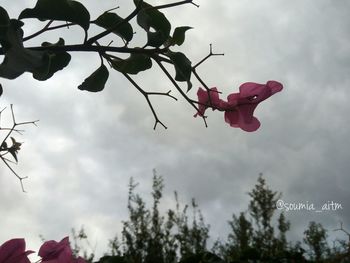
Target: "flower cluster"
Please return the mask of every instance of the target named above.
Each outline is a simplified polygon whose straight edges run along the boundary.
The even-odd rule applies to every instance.
[[[40,263],[86,263],[85,260],[80,257],[76,258],[73,255],[69,242],[69,238],[65,236],[59,243],[53,240],[45,242],[40,248],[38,254],[41,258]],[[27,256],[35,252],[30,250],[26,251],[25,248],[25,240],[22,238],[8,240],[0,246],[0,263],[30,263],[30,261]]]
[[[204,116],[205,111],[209,106],[214,110],[224,111],[225,121],[232,127],[237,127],[248,132],[256,131],[260,126],[259,120],[253,116],[254,111],[258,104],[283,89],[283,85],[276,81],[269,81],[265,84],[261,84],[249,82],[242,84],[239,88],[239,93],[233,93],[227,96],[227,102],[219,98],[219,91],[215,88],[211,88],[209,91],[199,88],[197,94],[198,98],[199,110],[194,116]]]

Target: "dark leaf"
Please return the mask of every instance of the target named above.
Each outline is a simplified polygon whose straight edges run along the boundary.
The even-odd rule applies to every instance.
[[[52,77],[57,71],[61,70],[68,65],[71,59],[71,55],[68,53],[64,51],[59,51],[55,52],[51,51],[47,51],[44,56],[45,64],[33,73],[33,77],[38,80],[46,80]],[[49,46],[62,46],[64,45],[64,41],[61,37],[58,42],[54,44],[53,44],[46,42],[42,43],[42,46],[46,47]]]
[[[175,80],[180,81],[186,81],[188,85],[188,91],[191,89],[192,85],[190,81],[192,70],[191,62],[183,53],[179,52],[169,52],[168,55],[174,66],[176,75],[175,76]]]
[[[155,47],[158,47],[165,43],[168,39],[170,34],[171,27],[170,23],[163,13],[156,9],[153,9],[152,6],[144,2],[140,11],[137,16],[137,23],[147,32],[148,40],[147,45]]]
[[[7,29],[9,25],[10,19],[6,10],[0,6],[0,38],[5,34],[6,34]]]
[[[142,54],[131,54],[130,57],[124,60],[123,59],[117,60],[119,59],[113,59],[112,65],[114,69],[115,69],[123,73],[132,74],[136,74],[142,71],[144,71],[152,67],[152,62],[149,56]]]
[[[3,89],[1,83],[0,86],[0,97],[3,93]]]
[[[8,151],[13,157],[16,161],[17,162],[18,162],[17,155],[17,154],[20,149],[20,147],[22,143],[17,142],[13,137],[11,137],[12,143],[12,145],[9,149],[8,147]]]
[[[174,33],[172,39],[172,45],[179,45],[179,46],[183,44],[185,39],[185,32],[190,29],[192,29],[192,27],[186,26],[182,26],[184,27],[179,27],[175,28]]]
[[[7,145],[6,141],[3,141],[3,142],[0,147],[1,150],[6,150],[8,148]]]
[[[89,28],[90,20],[90,15],[87,9],[79,2],[71,0],[38,0],[34,8],[30,9],[28,8],[22,11],[18,19],[29,18],[36,18],[42,20],[51,20],[68,21],[79,25],[86,30]]]
[[[0,43],[3,48],[5,52],[5,57],[0,67],[0,77],[11,79],[15,79],[16,78],[25,72],[33,72],[37,69],[41,67],[45,64],[44,57],[45,52],[26,49],[23,46],[23,32],[21,28],[23,24],[20,20],[11,19],[7,27],[2,29],[7,32],[0,34]]]
[[[108,29],[120,24],[113,32],[128,42],[133,38],[133,30],[131,25],[127,22],[122,22],[125,20],[116,14],[109,12],[105,12],[96,19],[95,23],[99,26],[104,27],[102,28]]]
[[[107,68],[103,63],[102,65],[87,78],[84,81],[78,88],[81,90],[86,90],[92,92],[98,92],[103,90],[105,86],[107,80],[109,76],[109,72]]]

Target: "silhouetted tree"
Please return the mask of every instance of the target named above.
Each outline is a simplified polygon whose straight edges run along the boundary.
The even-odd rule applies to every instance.
[[[320,223],[317,223],[313,221],[309,223],[308,229],[304,231],[304,243],[308,245],[310,250],[309,253],[311,257],[311,258],[316,260],[316,262],[320,262],[323,258],[329,248],[326,240],[327,236],[327,232]]]
[[[251,216],[256,227],[253,237],[253,246],[258,249],[261,258],[270,258],[274,256],[274,249],[273,247],[275,243],[274,228],[273,228],[271,220],[276,210],[276,201],[280,198],[281,194],[270,190],[261,174],[259,175],[258,181],[254,188],[248,193],[251,199],[248,210]]]

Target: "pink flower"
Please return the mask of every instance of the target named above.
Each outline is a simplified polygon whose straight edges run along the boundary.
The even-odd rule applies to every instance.
[[[213,109],[220,107],[220,103],[221,101],[219,98],[219,94],[216,87],[212,88],[211,88],[209,92],[201,88],[199,88],[197,92],[198,100],[198,105],[199,103],[198,109],[199,109],[197,113],[193,116],[195,117],[200,116],[204,116],[205,110],[209,107],[213,107]]]
[[[227,102],[220,99],[216,88],[212,88],[209,92],[200,88],[199,88],[197,93],[199,106],[198,113],[193,116],[198,116],[203,116],[206,109],[209,107],[225,112],[225,121],[232,127],[237,127],[248,132],[256,131],[260,126],[259,120],[253,116],[254,111],[258,104],[283,89],[283,85],[276,81],[269,81],[265,84],[261,84],[249,82],[242,84],[239,88],[239,93],[232,93],[227,97],[228,101]],[[210,97],[211,101],[209,99],[209,93]]]
[[[85,261],[81,258],[75,259],[73,256],[71,248],[70,249],[69,239],[70,238],[66,237],[59,242],[57,242],[53,240],[45,242],[41,247],[38,254],[42,259],[42,263],[85,263]]]
[[[25,251],[25,243],[24,239],[12,239],[5,242],[5,243],[0,246],[0,263],[30,263],[30,262],[27,256],[32,253],[34,252],[32,251]]]
[[[258,104],[271,96],[277,92],[282,91],[283,85],[276,81],[269,81],[265,84],[260,84],[249,82],[243,84],[239,87],[240,92],[231,94],[228,97],[228,105],[237,105],[235,110],[229,110],[225,111],[225,121],[232,127],[238,127],[245,131],[249,132],[256,131],[260,127],[260,123],[258,119],[253,116],[254,111]]]

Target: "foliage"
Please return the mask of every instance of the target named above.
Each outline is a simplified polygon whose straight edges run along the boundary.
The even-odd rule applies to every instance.
[[[0,55],[5,56],[0,66],[0,77],[8,79],[15,79],[25,73],[31,73],[34,79],[41,81],[48,80],[70,64],[73,53],[78,52],[94,53],[98,55],[99,62],[97,68],[78,86],[79,90],[95,93],[100,92],[107,86],[111,71],[115,71],[125,77],[145,98],[154,118],[154,130],[159,124],[166,128],[165,124],[160,120],[156,111],[153,106],[151,97],[162,96],[177,100],[171,93],[172,89],[168,89],[164,92],[147,91],[134,79],[134,75],[140,74],[157,66],[175,89],[196,112],[195,116],[200,116],[207,127],[205,111],[208,108],[224,112],[224,119],[232,127],[238,127],[247,132],[256,131],[260,126],[260,121],[252,114],[259,103],[282,90],[283,85],[276,81],[268,81],[265,85],[251,82],[243,83],[239,88],[239,92],[230,94],[227,101],[218,98],[218,89],[209,88],[203,78],[197,73],[197,68],[209,58],[223,54],[213,53],[211,43],[209,54],[197,63],[193,63],[184,51],[179,50],[186,40],[186,34],[192,27],[187,25],[174,27],[162,11],[164,9],[177,7],[188,4],[200,7],[191,0],[185,0],[154,6],[142,0],[134,0],[134,10],[126,17],[119,16],[116,7],[99,14],[96,18],[92,18],[90,12],[82,3],[72,0],[37,0],[35,7],[22,10],[18,18],[12,18],[4,7],[0,6]],[[66,40],[60,37],[56,43],[47,42],[44,33],[55,30],[59,36],[61,29],[70,29],[75,26],[81,29],[84,33],[80,42],[76,44],[66,44]],[[30,35],[25,35],[24,28],[25,23],[33,23],[33,19],[40,23],[43,28]],[[188,94],[192,87],[195,80],[204,88],[199,88],[197,94],[198,100],[190,98]],[[146,35],[146,41],[144,45],[136,44],[133,38],[136,33]],[[36,39],[36,43],[41,42],[41,46],[26,46],[26,41]],[[103,31],[94,36],[91,30],[91,24]],[[18,147],[7,151],[17,160]],[[106,42],[106,36],[113,37],[113,41]],[[131,20],[136,20],[137,26],[135,29]],[[4,91],[0,83],[0,97]],[[11,170],[22,182],[21,178],[6,164]],[[169,71],[168,65],[174,69]],[[186,88],[182,87],[185,83]]]
[[[157,65],[176,90],[203,120],[207,127],[206,117],[200,107],[210,108],[225,112],[225,120],[232,127],[239,127],[246,131],[254,131],[259,128],[260,123],[253,115],[255,107],[261,102],[282,89],[282,84],[275,81],[269,81],[265,84],[260,84],[248,82],[241,85],[239,93],[233,93],[228,97],[228,101],[223,101],[219,104],[213,104],[211,90],[196,69],[211,56],[224,55],[213,53],[211,44],[209,54],[197,63],[192,63],[188,55],[177,49],[186,42],[186,34],[192,27],[187,25],[174,27],[161,10],[189,4],[200,7],[191,0],[185,0],[154,6],[142,0],[134,0],[134,10],[124,18],[117,13],[117,8],[108,9],[95,18],[91,17],[89,10],[80,2],[72,0],[38,0],[33,8],[25,8],[20,14],[18,18],[11,18],[6,9],[0,6],[0,55],[4,55],[4,59],[0,67],[0,78],[15,79],[26,72],[32,73],[34,79],[42,81],[47,80],[68,66],[73,52],[81,52],[96,53],[100,59],[100,64],[94,72],[86,78],[78,88],[90,92],[100,92],[105,88],[111,71],[115,70],[123,75],[145,98],[154,117],[154,130],[158,124],[166,128],[163,122],[159,119],[150,99],[151,96],[164,96],[177,100],[175,96],[171,95],[171,89],[165,92],[146,91],[141,85],[134,80],[134,76],[148,70]],[[69,29],[74,26],[80,27],[84,33],[80,43],[72,45],[65,44],[65,39],[61,38],[55,43],[45,42],[44,33],[54,30]],[[191,90],[194,80],[200,83],[209,98],[204,103],[199,96],[198,101],[189,97],[187,93]],[[40,30],[28,36],[24,36],[23,26],[30,18],[45,23]],[[146,35],[146,41],[143,45],[135,44],[133,38],[136,33]],[[40,46],[26,47],[25,42],[34,38],[44,42]],[[91,24],[99,27],[103,32],[93,35],[91,30]],[[105,42],[107,36],[112,37],[118,41]],[[138,27],[134,29],[132,20],[136,20]],[[166,65],[170,65],[174,69],[174,73],[170,71]],[[182,83],[186,83],[187,88],[183,90]],[[124,54],[130,55],[125,59]]]
[[[188,207],[187,205],[181,210],[176,193],[176,210],[169,209],[166,214],[168,216],[161,216],[158,207],[162,196],[163,184],[163,180],[154,171],[152,196],[153,198],[153,205],[152,209],[147,209],[145,203],[139,195],[134,192],[136,185],[131,179],[129,186],[129,196],[128,200],[129,220],[123,223],[122,240],[122,244],[118,246],[112,246],[112,255],[124,255],[126,262],[143,262],[147,263],[156,262],[162,262],[166,263],[175,262],[180,258],[186,258],[206,251],[206,242],[208,238],[209,227],[204,222],[203,217],[198,209],[194,199],[192,202],[192,225],[189,224],[189,218],[187,214]],[[116,238],[111,244],[115,244]]]
[[[96,261],[93,249],[89,242],[84,227],[78,231],[72,230],[73,243],[68,246],[67,237],[59,242],[53,241],[44,242],[44,249],[39,249],[39,254],[45,262],[49,247],[58,259],[60,252],[77,260],[72,262],[107,263],[219,263],[252,262],[266,263],[275,262],[305,262],[344,263],[350,261],[350,240],[336,240],[340,245],[328,248],[326,231],[320,223],[310,222],[309,226],[304,233],[304,244],[288,242],[286,234],[291,225],[282,211],[278,217],[270,216],[276,212],[276,208],[269,205],[280,193],[271,190],[267,185],[264,178],[260,174],[257,184],[248,194],[251,198],[248,209],[237,216],[233,214],[232,220],[228,221],[230,228],[226,242],[216,241],[213,247],[209,249],[207,243],[209,236],[209,227],[205,222],[196,202],[192,200],[191,206],[185,205],[182,209],[175,193],[176,209],[169,209],[163,215],[159,207],[163,192],[164,185],[162,177],[157,175],[154,170],[152,193],[153,201],[152,206],[148,208],[146,202],[135,191],[137,184],[131,178],[129,186],[128,204],[129,216],[128,220],[124,221],[121,236],[116,235],[110,242],[110,250],[102,257]],[[15,251],[20,251],[21,257],[25,258],[31,251],[25,252],[24,239],[14,241],[21,243],[16,247],[5,245],[0,246],[0,263],[9,263],[1,260],[3,255],[12,257],[19,254]],[[269,243],[262,239],[261,235],[264,231],[264,226],[271,239]],[[344,232],[350,238],[350,234],[341,225],[340,228],[333,230]],[[192,208],[192,218],[188,214],[188,207]],[[87,253],[86,244],[93,253]],[[80,258],[79,254],[84,254],[84,261]],[[274,224],[272,218],[278,218]],[[258,202],[257,197],[263,200]],[[50,261],[54,263],[58,261]]]
[[[310,249],[310,253],[311,257],[317,261],[321,261],[329,248],[328,247],[326,239],[327,237],[327,232],[320,223],[317,223],[313,221],[311,223],[310,221],[308,228],[304,233],[305,237],[304,238],[304,242],[308,245]]]

